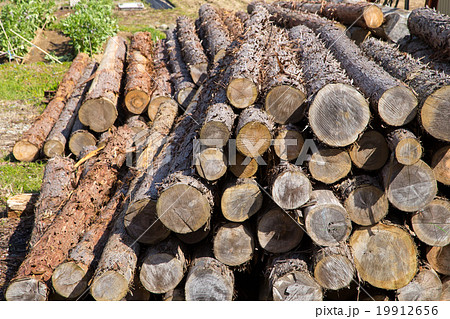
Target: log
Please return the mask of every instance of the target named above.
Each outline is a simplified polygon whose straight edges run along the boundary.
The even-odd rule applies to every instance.
[[[322,148],[317,152],[313,152],[310,160],[308,163],[308,167],[311,174],[313,178],[317,180],[326,184],[332,184],[338,181],[347,176],[351,169],[351,160],[348,152],[343,149]]]
[[[376,178],[366,175],[359,175],[348,179],[337,185],[337,189],[339,190],[344,201],[344,206],[348,213],[350,218],[355,223],[364,226],[374,225],[383,219],[388,214],[389,204],[387,198],[382,188]]]
[[[396,296],[399,301],[439,301],[442,291],[442,283],[437,273],[432,269],[427,267],[420,270],[411,282],[407,285],[397,290]]]
[[[194,232],[189,233],[185,234],[181,234],[175,233],[175,234],[179,240],[180,239],[183,243],[190,245],[196,244],[200,242],[204,239],[209,235],[211,229],[210,225],[205,225],[205,226]]]
[[[284,209],[297,209],[308,201],[310,197],[312,189],[311,183],[300,167],[287,162],[283,162],[272,168],[268,174],[268,178],[272,196],[272,198],[278,206]]]
[[[436,272],[445,275],[450,275],[450,245],[442,247],[432,247],[428,249],[426,256],[428,262]]]
[[[331,146],[345,146],[353,143],[367,126],[370,116],[370,112],[368,104],[360,93],[352,87],[350,80],[338,62],[324,45],[310,29],[304,26],[297,26],[290,30],[289,37],[298,53],[306,82],[305,84],[309,98],[310,107],[308,116],[310,125],[318,139]]]
[[[177,17],[177,34],[179,43],[180,43],[182,55],[185,62],[189,69],[192,80],[196,84],[203,82],[207,75],[208,60],[204,52],[199,38],[196,31],[194,22],[190,18],[183,16]]]
[[[407,285],[414,277],[417,270],[417,251],[412,238],[406,231],[396,226],[379,223],[373,226],[361,227],[356,229],[349,240],[349,244],[351,248],[356,268],[361,279],[376,287],[384,289],[392,290],[401,288]]]
[[[303,237],[304,233],[302,226],[297,222],[298,217],[295,212],[287,212],[276,206],[269,209],[258,217],[257,230],[258,242],[263,249],[270,253],[284,253],[293,249],[299,245]]]
[[[350,147],[349,154],[354,165],[359,168],[370,171],[378,170],[384,166],[389,156],[389,151],[387,143],[384,137],[381,133],[372,130],[364,132],[362,136]]]
[[[437,181],[441,183],[446,185],[450,185],[450,146],[444,146],[436,151],[433,155],[431,163],[431,168],[432,168]]]
[[[39,156],[39,152],[43,146],[46,139],[64,108],[67,100],[70,96],[79,80],[82,76],[85,68],[89,61],[89,56],[81,52],[73,61],[71,66],[65,75],[60,84],[54,98],[47,106],[43,113],[35,120],[31,126],[22,136],[20,140],[15,143],[13,150],[13,155],[17,160],[30,162],[35,160]]]
[[[211,147],[224,147],[227,143],[230,137],[236,116],[233,111],[231,107],[227,104],[223,103],[217,103],[212,105],[208,108],[205,121],[200,131],[200,142],[204,145]]]
[[[450,22],[450,16],[440,13],[439,13],[432,9],[428,8],[417,8],[412,11],[408,18],[408,27],[412,35],[416,35],[436,50],[443,50],[450,57],[450,30],[446,27]]]
[[[116,167],[120,167],[125,161],[126,156],[125,152],[127,143],[131,136],[131,132],[126,126],[116,130],[104,149],[99,155],[97,161],[81,181],[69,200],[56,217],[51,225],[34,246],[19,269],[14,279],[7,289],[7,300],[44,300],[47,296],[46,286],[51,278],[55,268],[68,257],[69,250],[77,244],[80,236],[86,228],[90,225],[99,209],[108,201],[111,189],[117,179],[118,173]],[[31,291],[29,284],[34,285]]]
[[[246,178],[236,178],[227,183],[227,184],[221,198],[221,210],[224,217],[228,220],[234,222],[242,222],[248,219],[261,209],[263,202],[263,195],[258,184],[254,179]]]
[[[129,52],[127,56],[126,83],[124,90],[125,100],[124,99],[125,105],[128,111],[134,114],[140,114],[144,112],[148,105],[154,88],[154,82],[153,78],[155,77],[152,54],[153,52],[153,43],[151,34],[148,32],[137,32],[132,36]]]
[[[72,128],[70,136],[68,145],[69,149],[74,155],[78,157],[80,153],[83,149],[87,147],[94,146],[97,144],[97,139],[92,133],[88,131],[86,126],[85,126],[80,122],[78,117],[77,117]]]
[[[296,58],[296,53],[291,49],[287,30],[276,27],[272,27],[268,47],[265,52],[261,67],[264,71],[262,77],[262,93],[264,97],[264,103],[265,111],[272,117],[274,122],[279,124],[298,123],[304,116],[306,106],[303,104],[306,99],[306,90],[303,84],[304,80],[302,69]]]
[[[414,212],[423,209],[433,200],[436,195],[437,189],[436,181],[432,170],[426,163],[420,160],[416,164],[404,166],[394,160],[390,160],[385,166],[381,172],[382,176],[386,195],[390,203],[397,208],[406,212]]]
[[[64,156],[67,142],[71,133],[74,124],[78,116],[78,111],[90,86],[90,82],[89,80],[96,68],[96,62],[90,62],[86,67],[81,78],[80,78],[78,82],[53,128],[47,138],[45,142],[43,150],[45,155],[50,158],[56,156]]]
[[[185,295],[186,301],[230,301],[233,299],[234,287],[234,276],[232,271],[225,265],[216,259],[209,257],[201,257],[193,260],[188,273],[185,286]]]
[[[442,292],[439,300],[442,301],[450,301],[450,277],[445,277],[442,281]]]
[[[215,258],[226,265],[231,266],[237,266],[242,265],[250,261],[254,254],[255,245],[254,236],[244,224],[238,223],[226,223],[218,228],[217,232],[214,237],[213,244],[213,249]]]
[[[245,108],[253,104],[256,100],[258,96],[258,87],[257,85],[259,77],[261,62],[263,58],[263,54],[269,40],[269,14],[262,6],[261,9],[250,17],[245,24],[245,31],[241,45],[235,54],[233,62],[228,68],[229,76],[229,81],[227,87],[227,96],[231,104],[237,108]]]
[[[187,268],[187,262],[180,242],[174,238],[170,238],[148,249],[143,260],[140,272],[140,280],[142,284],[149,292],[159,294],[165,293],[175,289],[182,279]]]
[[[450,244],[450,202],[446,199],[435,198],[432,202],[412,216],[411,223],[414,231],[420,240],[430,246],[445,246]]]
[[[450,75],[431,69],[419,61],[401,52],[391,45],[375,39],[370,39],[361,45],[366,54],[382,65],[385,70],[395,77],[403,81],[410,87],[416,91],[418,95],[421,109],[420,114],[422,124],[426,131],[434,137],[446,141],[450,141],[450,129],[446,124],[450,118]]]
[[[408,26],[408,18],[410,14],[410,11],[404,10],[397,8],[393,8],[384,6],[380,8],[384,14],[384,20],[383,24],[379,27],[371,30],[373,34],[382,39],[389,42],[397,43],[401,42],[404,38],[409,36],[410,32]]]
[[[389,147],[398,162],[403,165],[410,165],[414,164],[421,158],[422,154],[422,147],[419,140],[412,132],[405,129],[397,129],[387,134],[386,139]]]
[[[118,109],[117,111],[118,100],[121,88],[121,82],[124,69],[125,56],[127,51],[126,40],[118,36],[116,36],[109,39],[99,66],[96,72],[95,77],[86,96],[85,100],[79,111],[79,116],[80,122],[95,132],[103,132],[112,127],[118,116]]]
[[[276,129],[275,137],[273,143],[273,147],[276,155],[282,160],[286,161],[290,161],[298,158],[302,150],[304,144],[304,140],[300,130],[296,126],[288,124],[281,126]]]
[[[89,226],[81,239],[75,247],[71,249],[67,260],[59,265],[52,274],[52,286],[59,295],[65,298],[77,298],[88,290],[88,283],[92,276],[97,266],[103,250],[108,240],[110,231],[115,221],[115,219],[119,214],[128,191],[130,181],[133,173],[129,172],[123,179],[122,185],[118,185],[116,192],[107,205],[102,208],[94,222]]]
[[[326,246],[335,246],[342,242],[346,241],[350,234],[352,229],[351,221],[347,212],[331,191],[327,190],[316,190],[311,192],[310,205],[304,208],[303,215],[304,213],[306,232],[317,245]]]
[[[371,35],[371,31],[368,30],[360,27],[355,26],[351,26],[353,27],[348,28],[346,32],[347,36],[352,40],[358,45],[359,45],[363,42]]]
[[[168,64],[171,74],[170,80],[173,85],[175,96],[178,103],[184,107],[187,107],[192,99],[193,95],[195,91],[195,85],[192,81],[191,76],[185,63],[183,60],[182,55],[181,48],[177,38],[177,34],[175,29],[169,29],[166,33],[166,44],[167,52],[169,57]]]
[[[25,194],[20,194],[12,196],[7,199],[7,207],[8,211],[12,211],[24,213],[29,212],[33,212],[35,205],[38,200],[40,194],[38,193],[23,193]]]
[[[297,253],[291,253],[277,257],[270,261],[266,273],[269,297],[268,300],[281,301],[321,301],[323,298],[322,288],[320,286],[310,274],[305,257]]]
[[[221,18],[217,10],[211,4],[203,4],[199,10],[199,34],[206,52],[211,62],[212,61],[216,61],[223,57],[227,48],[231,44],[231,40],[229,36],[228,31]]]
[[[185,296],[184,289],[180,288],[176,288],[164,294],[163,301],[185,301]]]
[[[246,13],[244,12],[235,12],[222,9],[218,12],[224,24],[227,28],[230,37],[234,40],[238,39],[243,35],[244,31],[244,25],[245,21],[249,18],[248,14],[245,18]],[[241,16],[240,17],[241,14],[245,14]],[[243,19],[240,18],[242,17]]]
[[[255,175],[257,171],[259,166],[256,159],[242,155],[238,151],[235,155],[234,162],[232,157],[229,164],[229,169],[235,177],[240,178],[249,178]]]
[[[347,244],[340,244],[339,246],[331,247],[326,247],[315,250],[313,258],[314,262],[314,278],[324,289],[337,290],[347,287],[349,287],[353,279],[355,273],[355,269],[352,256],[349,248]]]
[[[242,111],[239,117],[237,126],[235,131],[236,139],[236,147],[239,152],[244,155],[253,158],[257,158],[266,152],[269,148],[271,144],[272,132],[274,128],[272,120],[267,113],[258,107],[254,106],[255,107],[249,107]]]
[[[199,151],[198,153],[194,154],[194,162],[196,169],[198,175],[203,178],[209,181],[215,181],[221,178],[227,171],[227,160],[226,156],[221,148],[215,147],[209,147]]]

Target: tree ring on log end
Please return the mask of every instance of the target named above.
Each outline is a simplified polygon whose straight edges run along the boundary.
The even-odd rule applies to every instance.
[[[15,144],[13,149],[13,153],[15,157],[18,161],[23,161],[30,162],[36,159],[39,153],[39,149],[33,144],[25,140],[20,140]]]
[[[6,291],[5,296],[6,300],[11,301],[46,301],[48,293],[48,289],[46,285],[38,279],[32,278],[25,278],[13,281],[8,287]]]
[[[55,270],[52,276],[52,284],[56,292],[60,295],[66,298],[75,298],[81,295],[87,289],[88,285],[87,281],[83,280],[86,275],[86,271],[81,267],[72,261],[70,262],[65,262],[59,265]]]
[[[345,207],[351,220],[358,225],[367,226],[372,225],[377,223],[387,215],[389,207],[389,204],[383,190],[373,185],[363,185],[362,187],[358,187],[350,193],[344,203],[344,207]]]
[[[211,121],[205,123],[202,127],[200,131],[200,135],[201,143],[206,146],[211,147],[221,147],[225,146],[228,141],[230,136],[230,132],[226,124],[222,122],[218,121]]]
[[[428,251],[426,256],[427,260],[435,271],[441,274],[446,275],[450,275],[450,245],[442,247],[432,247]]]
[[[262,207],[263,199],[263,194],[256,183],[243,183],[227,188],[224,192],[221,199],[221,207],[224,217],[233,222],[243,222],[255,214]]]
[[[86,130],[81,130],[74,132],[71,136],[69,142],[69,148],[72,153],[78,157],[80,153],[83,149],[84,148],[88,146],[94,146],[97,144],[97,140],[94,135],[93,135],[89,132]]]
[[[129,289],[128,285],[128,281],[120,274],[116,271],[111,270],[104,273],[100,276],[96,278],[91,287],[91,294],[95,300],[100,301],[119,301],[125,297]]]
[[[286,85],[278,85],[270,90],[267,94],[265,100],[265,109],[268,114],[273,116],[274,122],[281,124],[296,123],[300,121],[304,116],[305,109],[302,106],[307,96],[301,91],[293,87]]]
[[[337,290],[349,286],[352,280],[354,275],[355,269],[352,262],[345,256],[339,255],[331,255],[323,258],[317,263],[314,269],[314,276],[317,282],[323,287],[327,289]]]
[[[257,122],[249,122],[242,127],[237,135],[236,140],[236,146],[238,151],[244,155],[253,158],[255,158],[261,155],[270,147],[271,143],[271,133],[267,126],[261,123]]]
[[[386,123],[393,126],[402,126],[412,121],[417,113],[418,101],[413,91],[402,85],[393,87],[385,91],[381,97],[378,104],[378,112],[382,120]]]
[[[366,170],[377,170],[384,166],[388,158],[389,154],[389,149],[386,141],[383,135],[376,131],[366,131],[361,137],[358,141],[353,144],[349,152],[351,158],[354,164],[359,168]]]
[[[273,200],[281,207],[285,209],[296,209],[307,202],[309,200],[312,189],[311,183],[307,177],[300,171],[286,170],[277,176],[272,186],[272,192]]]
[[[109,129],[113,125],[116,120],[118,116],[118,112],[115,104],[111,101],[105,98],[94,99],[88,100],[82,105],[79,111],[79,119],[82,124],[89,127],[93,131],[101,133]]]
[[[65,148],[65,144],[64,146],[61,142],[54,140],[48,140],[44,145],[44,153],[46,156],[51,158],[57,156],[64,156]]]
[[[197,84],[198,84],[204,80],[205,80],[207,74],[207,70],[208,64],[206,63],[199,63],[201,64],[194,65],[190,67],[190,71],[191,77],[194,83]]]
[[[446,85],[432,93],[431,95],[427,97],[421,109],[421,122],[426,131],[435,138],[449,142],[450,138],[450,85]]]
[[[145,92],[140,90],[135,90],[128,92],[125,97],[125,103],[128,110],[129,111],[134,114],[141,114],[145,109],[149,103],[150,99],[149,95]]]
[[[379,27],[383,24],[384,18],[384,16],[380,8],[374,5],[369,5],[364,8],[363,13],[363,17],[366,24],[368,28],[372,28],[374,29]]]
[[[197,89],[190,87],[186,87],[188,88],[181,89],[177,92],[176,97],[177,102],[184,107],[187,107],[190,99],[193,95],[196,90]]]
[[[400,140],[396,147],[395,151],[395,155],[398,162],[404,165],[411,165],[417,162],[421,158],[422,154],[422,148],[420,144],[417,139],[413,138],[405,138]]]
[[[232,105],[237,108],[245,108],[253,104],[256,100],[258,95],[258,91],[257,87],[253,81],[249,79],[245,78],[237,78],[231,80],[227,88],[227,97]]]
[[[322,301],[323,297],[322,289],[319,285],[308,273],[299,271],[293,271],[279,278],[273,283],[272,289],[273,301],[288,301],[290,300],[295,301]]]
[[[175,288],[184,276],[184,266],[181,261],[174,256],[167,253],[160,253],[153,255],[149,255],[143,262],[140,274],[140,280],[143,286],[149,291],[156,294],[164,293]],[[152,279],[152,281],[147,281],[147,274]]]
[[[159,108],[161,104],[165,102],[172,103],[176,103],[173,99],[168,96],[158,96],[156,97],[151,99],[151,100],[148,106],[147,112],[150,120],[153,121],[154,121],[155,118]]]
[[[450,244],[450,201],[439,199],[435,199],[423,209],[412,216],[411,223],[414,231],[420,240],[430,246],[446,246]]]

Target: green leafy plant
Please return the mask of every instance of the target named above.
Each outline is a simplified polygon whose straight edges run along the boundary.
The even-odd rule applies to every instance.
[[[115,35],[117,33],[118,29],[117,23],[112,13],[113,3],[111,0],[82,0],[74,8],[75,12],[70,15],[59,24],[61,31],[71,38],[74,48],[78,52],[83,52],[88,53],[91,55],[100,51],[104,42],[111,36]]]

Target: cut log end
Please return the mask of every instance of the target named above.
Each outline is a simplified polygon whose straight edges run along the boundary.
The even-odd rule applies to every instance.
[[[332,184],[343,178],[348,175],[351,169],[351,160],[349,155],[346,150],[338,149],[322,149],[318,152],[313,153],[310,160],[308,164],[310,172],[313,178],[326,184]]]
[[[397,299],[400,301],[439,301],[442,291],[442,283],[439,277],[436,272],[431,269],[422,269],[416,276],[409,284],[402,288],[397,290]]]
[[[273,147],[276,154],[279,158],[286,161],[290,161],[296,159],[299,155],[301,151],[304,144],[304,140],[303,137],[299,131],[287,128],[280,130],[275,138]]]
[[[446,245],[448,246],[440,247],[431,247],[427,253],[426,257],[428,262],[432,266],[434,270],[441,274],[446,275],[450,275],[450,245]]]
[[[437,90],[429,96],[425,100],[421,109],[421,117],[422,125],[429,134],[438,139],[449,142],[450,140],[450,125],[448,125],[450,117],[450,85],[447,85]]]
[[[39,148],[26,140],[20,140],[14,145],[13,152],[14,157],[19,161],[30,162],[36,160],[39,155]]]
[[[249,261],[253,256],[255,246],[253,237],[249,230],[244,225],[236,223],[227,223],[220,228],[214,238],[213,248],[215,257],[221,262],[229,266],[236,266],[241,265]]]
[[[417,113],[418,101],[413,91],[402,85],[393,87],[384,92],[379,101],[378,106],[378,112],[382,120],[386,123],[393,126],[402,126],[412,121]]]
[[[231,80],[227,88],[227,95],[228,99],[233,106],[239,109],[247,107],[253,104],[256,100],[258,95],[258,91],[257,87],[252,80],[244,78],[237,78]]]
[[[78,297],[85,292],[88,287],[88,284],[86,276],[86,271],[81,267],[74,262],[65,262],[58,266],[55,270],[52,276],[52,285],[56,292],[63,297],[68,298],[74,298]]]
[[[261,155],[270,147],[271,143],[271,133],[267,126],[261,123],[257,122],[249,122],[242,127],[237,135],[236,142],[236,146],[238,151],[244,155],[253,158],[255,158]]]
[[[159,254],[148,255],[145,259],[142,266],[140,274],[140,280],[143,286],[149,291],[156,294],[165,293],[175,288],[184,276],[184,272],[185,266],[182,260],[180,260],[171,254],[165,253],[157,253]]]
[[[285,209],[296,209],[307,202],[309,200],[312,189],[309,179],[299,170],[286,170],[277,176],[273,183],[271,190],[273,199],[278,206]]]
[[[354,143],[350,149],[349,153],[352,160],[355,165],[359,168],[366,170],[377,170],[384,166],[387,160],[389,155],[389,151],[388,146],[384,137],[382,134],[376,131],[366,131],[361,137],[358,141]]]
[[[257,184],[249,182],[250,183],[244,183],[232,186],[226,189],[223,194],[221,200],[221,207],[222,213],[226,219],[235,222],[243,222],[258,212],[262,205],[263,201],[263,195]]]
[[[125,97],[125,104],[129,112],[133,113],[134,114],[139,114],[143,113],[148,104],[150,100],[149,96],[146,92],[138,90],[135,90],[128,92]]]
[[[51,158],[57,156],[64,156],[65,150],[65,145],[64,145],[59,141],[53,140],[49,140],[45,142],[44,147],[44,153],[47,157]]]
[[[372,225],[378,222],[387,215],[389,207],[388,201],[382,189],[372,185],[363,185],[362,187],[358,187],[349,194],[344,203],[344,205],[352,221],[359,225],[366,226]]]
[[[417,162],[422,156],[422,147],[420,143],[417,139],[413,138],[405,138],[398,143],[395,150],[395,155],[397,160],[400,164],[407,165],[411,165]]]
[[[445,246],[450,244],[450,202],[447,200],[439,199],[435,199],[423,209],[415,214],[411,219],[411,221],[414,231],[420,240],[430,246]]]
[[[201,177],[206,179],[210,181],[214,181],[219,179],[226,173],[227,169],[227,160],[225,155],[220,148],[212,147],[214,148],[208,148],[200,152],[197,156],[195,160],[196,161],[195,165],[197,172]]]
[[[329,255],[324,257],[318,261],[314,269],[314,276],[317,282],[323,287],[327,289],[336,290],[346,287],[350,286],[352,280],[354,275],[355,269],[351,260],[349,260],[346,256],[338,255]]]
[[[259,166],[257,162],[254,158],[246,157],[239,153],[236,154],[235,162],[229,166],[230,171],[238,178],[248,178],[253,176],[257,171]]]
[[[323,294],[322,289],[319,285],[308,273],[300,271],[293,271],[277,279],[273,284],[272,293],[274,301],[321,301],[323,298]]]
[[[206,79],[207,73],[208,64],[206,63],[199,63],[201,64],[194,65],[190,67],[190,71],[191,77],[194,83],[198,85]]]
[[[72,153],[77,156],[79,156],[80,152],[86,147],[91,146],[95,146],[97,142],[97,140],[94,135],[93,135],[89,132],[85,130],[81,130],[74,132],[71,136],[69,142],[69,148]]]
[[[129,290],[128,282],[119,272],[115,271],[107,271],[100,276],[96,277],[93,283],[92,283],[90,291],[93,298],[98,301],[119,301],[123,299],[127,294]]]
[[[383,23],[384,19],[384,15],[381,9],[378,7],[374,5],[369,5],[364,8],[363,13],[363,18],[368,28],[376,28],[380,27]]]
[[[26,278],[13,281],[8,287],[6,291],[5,296],[6,300],[11,301],[46,301],[48,293],[48,289],[46,285],[41,281],[37,279],[33,278]]]
[[[265,101],[265,109],[267,113],[273,116],[274,122],[281,124],[295,123],[300,121],[304,116],[305,109],[302,106],[306,98],[306,94],[299,89],[286,85],[280,85],[273,88],[267,93]]]
[[[230,137],[230,132],[226,124],[222,122],[216,121],[205,122],[200,131],[200,135],[201,143],[206,146],[213,147],[221,147],[225,146],[228,141]]]
[[[435,153],[432,158],[432,167],[436,180],[446,185],[450,185],[450,146],[444,146]]]
[[[105,131],[112,127],[118,116],[118,112],[115,104],[111,101],[105,98],[95,99],[87,100],[81,107],[79,111],[79,119],[82,124],[88,127],[92,130],[100,133]]]
[[[176,95],[176,99],[178,103],[184,107],[187,107],[190,101],[194,95],[196,91],[196,89],[191,87],[187,87],[179,90]]]

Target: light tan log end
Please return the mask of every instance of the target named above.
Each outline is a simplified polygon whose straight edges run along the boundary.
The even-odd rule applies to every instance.
[[[412,90],[405,86],[399,85],[400,86],[393,87],[384,92],[379,101],[378,106],[378,112],[382,120],[386,123],[393,126],[402,126],[412,121],[415,117],[417,113],[418,101]]]
[[[74,262],[65,262],[58,266],[55,270],[52,276],[52,285],[56,292],[63,297],[68,298],[74,298],[78,297],[85,292],[88,287],[87,279],[85,278],[86,274],[85,270]]]
[[[31,143],[26,140],[19,140],[14,146],[13,150],[13,154],[14,156],[18,161],[31,162],[37,159],[39,155],[39,148],[35,145]]]
[[[48,293],[48,289],[46,285],[41,281],[37,279],[33,278],[26,278],[13,281],[8,287],[6,291],[5,296],[6,300],[11,301],[46,301]]]
[[[258,91],[257,87],[252,80],[244,78],[237,78],[231,80],[227,88],[227,96],[231,104],[235,107],[239,109],[241,108],[245,108],[253,104],[256,100],[258,95]]]
[[[432,93],[425,101],[421,109],[421,117],[422,125],[429,134],[438,139],[449,142],[450,138],[450,85],[446,85]]]
[[[150,97],[149,96],[146,92],[138,90],[135,90],[128,92],[125,97],[125,104],[128,111],[134,114],[140,114],[144,112],[146,108],[150,101]]]
[[[85,101],[79,111],[79,119],[82,124],[88,127],[92,130],[100,133],[105,131],[112,127],[118,116],[118,111],[116,105],[111,101],[105,98],[99,98]]]
[[[91,286],[90,292],[93,298],[98,301],[119,301],[123,299],[127,294],[129,290],[128,282],[122,275],[115,271],[107,271],[100,276],[95,278]]]
[[[64,156],[65,150],[65,144],[64,146],[61,142],[54,140],[49,140],[45,142],[44,147],[44,153],[47,157],[51,158],[57,156]]]

